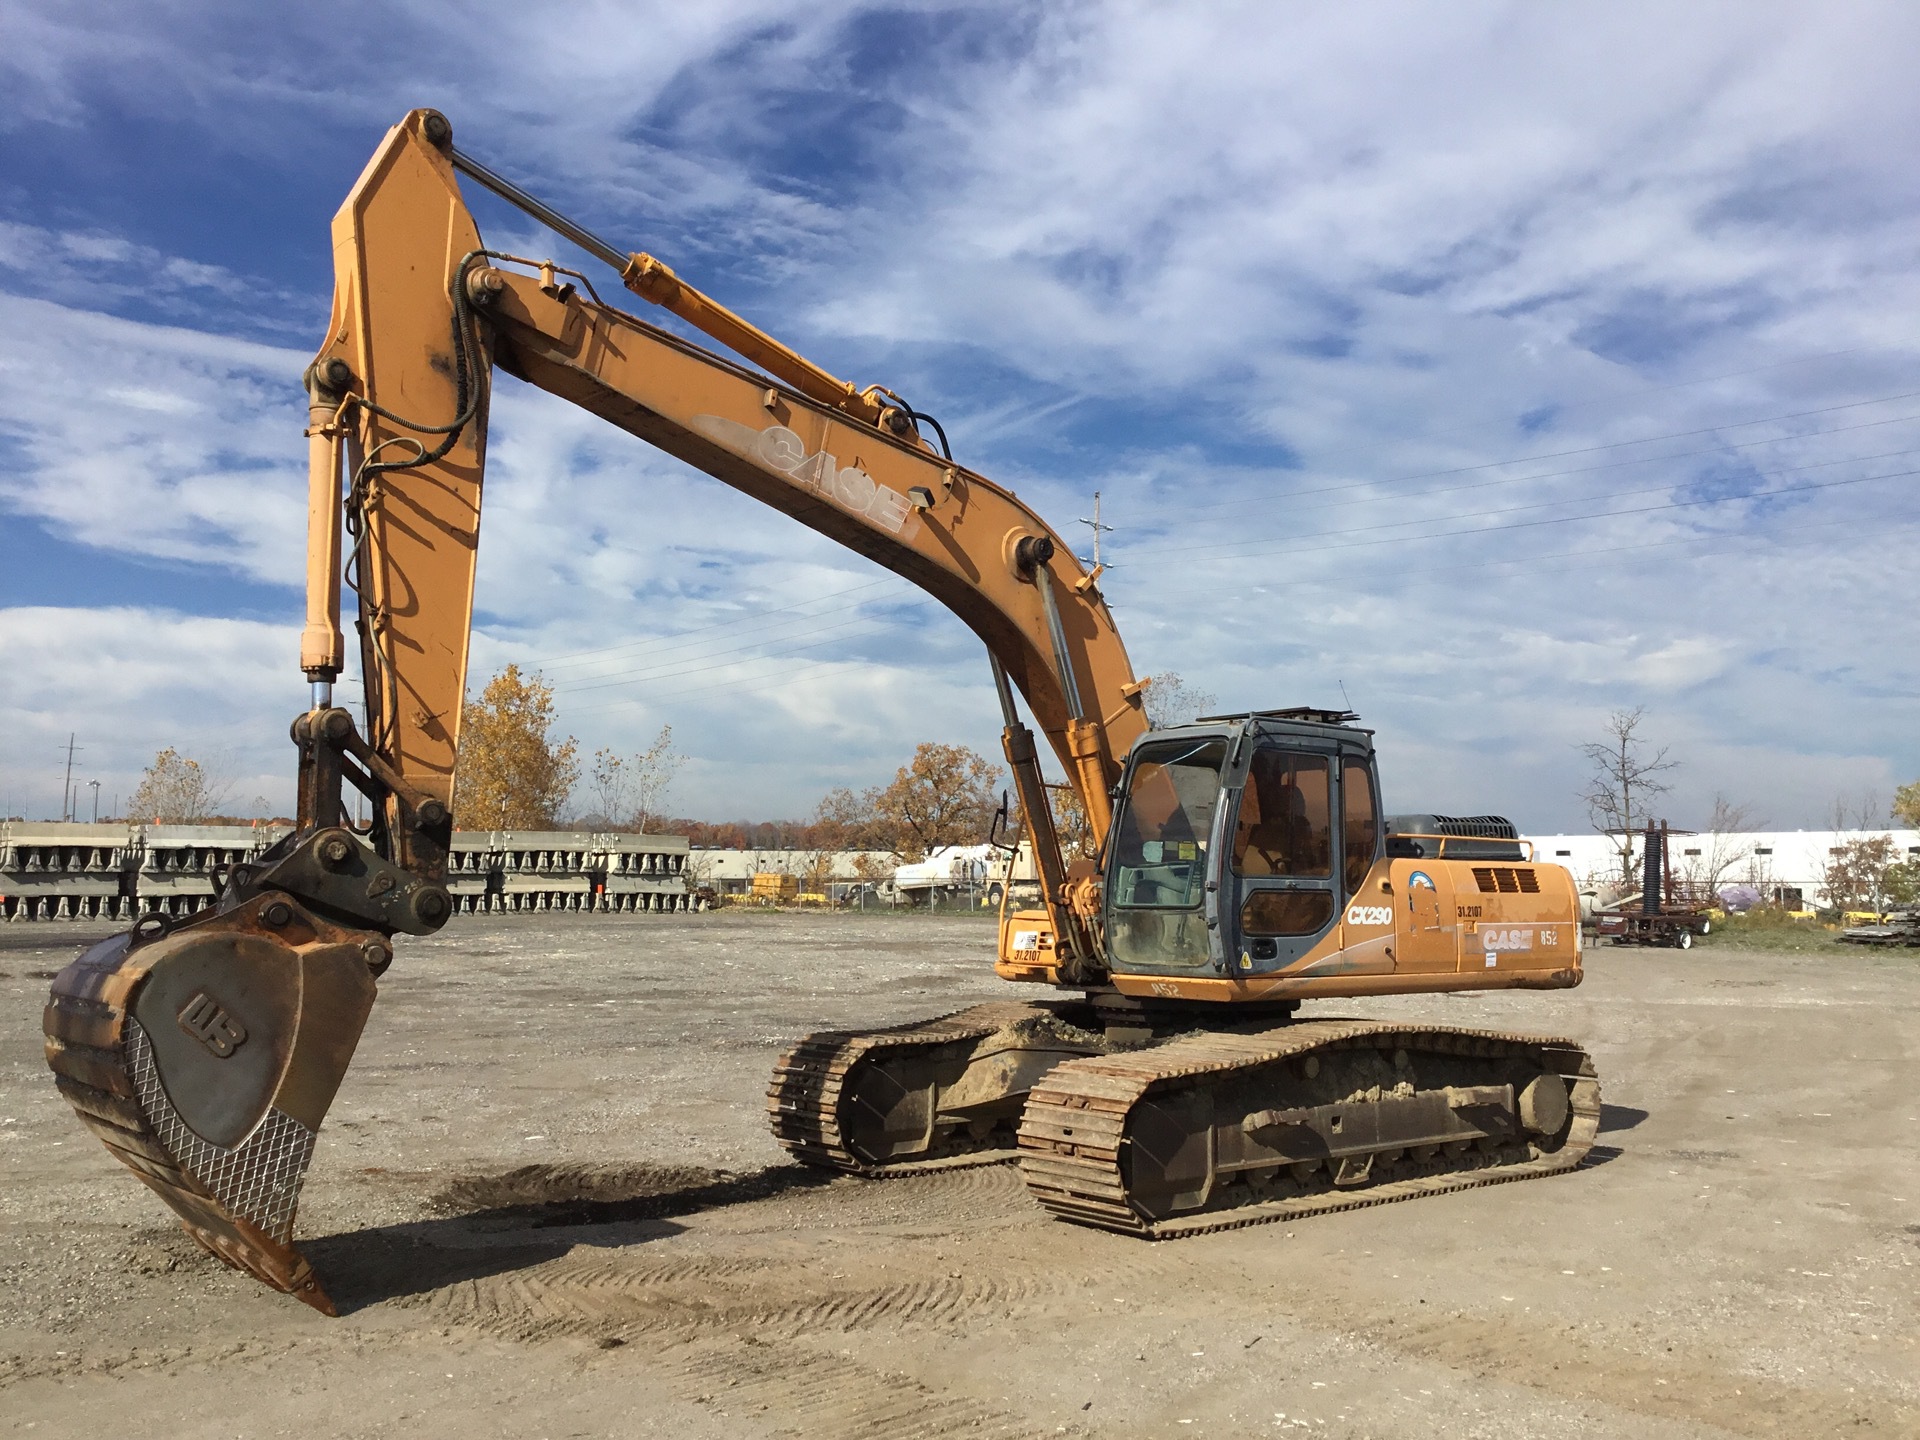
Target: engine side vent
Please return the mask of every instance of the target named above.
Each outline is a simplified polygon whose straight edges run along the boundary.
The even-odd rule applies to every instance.
[[[1473,872],[1479,890],[1484,893],[1519,893],[1536,894],[1541,891],[1535,870],[1530,867],[1475,867]]]

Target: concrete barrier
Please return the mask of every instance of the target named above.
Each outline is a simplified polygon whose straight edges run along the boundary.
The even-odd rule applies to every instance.
[[[0,822],[0,919],[10,922],[73,919],[129,921],[150,913],[181,919],[212,903],[230,866],[252,860],[289,833],[286,826],[185,826]],[[455,832],[446,876],[456,914],[573,912],[666,913],[694,908],[687,882],[688,840],[681,836],[559,832]]]

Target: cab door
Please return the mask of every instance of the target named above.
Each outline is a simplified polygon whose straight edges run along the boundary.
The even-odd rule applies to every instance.
[[[1371,763],[1365,755],[1349,754],[1341,756],[1339,789],[1342,950],[1349,964],[1370,974],[1394,969],[1396,918],[1392,893],[1380,883],[1388,878],[1387,866],[1380,864],[1382,830]]]
[[[1252,755],[1236,810],[1227,879],[1239,945],[1230,962],[1233,972],[1243,974],[1277,971],[1302,958],[1331,931],[1340,913],[1334,827],[1334,756],[1298,748],[1264,745]]]

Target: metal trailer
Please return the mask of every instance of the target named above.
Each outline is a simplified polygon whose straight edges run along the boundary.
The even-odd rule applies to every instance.
[[[1669,827],[1665,822],[1649,823],[1643,833],[1642,891],[1636,902],[1620,908],[1594,912],[1596,935],[1613,943],[1690,949],[1696,937],[1711,933],[1711,918],[1708,911],[1713,899],[1696,886],[1672,873],[1669,845]]]

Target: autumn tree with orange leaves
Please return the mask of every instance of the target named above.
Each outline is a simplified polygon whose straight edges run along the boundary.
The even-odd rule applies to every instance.
[[[555,829],[579,775],[576,741],[554,735],[553,690],[537,673],[523,676],[516,665],[510,665],[490,680],[477,701],[467,698],[459,742],[454,801],[455,822],[464,829]]]

